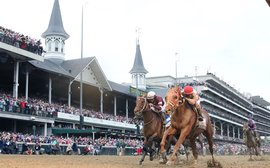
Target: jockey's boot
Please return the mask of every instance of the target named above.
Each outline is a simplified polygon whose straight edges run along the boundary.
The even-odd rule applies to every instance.
[[[163,112],[161,112],[161,114],[163,125],[166,125],[166,120],[165,113]]]
[[[200,109],[196,110],[198,111],[198,119],[199,121],[203,121],[203,117]]]
[[[203,121],[203,118],[201,110],[200,105],[196,103],[195,106],[195,108],[198,114],[198,119],[199,121]]]
[[[144,127],[142,127],[140,131],[140,134],[143,135],[144,135]]]

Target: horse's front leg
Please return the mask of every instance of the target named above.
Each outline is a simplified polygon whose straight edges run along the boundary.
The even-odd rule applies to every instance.
[[[147,153],[147,151],[144,146],[143,149],[141,160],[139,161],[139,165],[142,165],[142,163],[144,160]]]
[[[249,149],[249,154],[250,156],[249,161],[253,161],[252,154],[252,147],[247,148]]]
[[[162,154],[166,152],[165,147],[166,140],[168,135],[168,133],[171,128],[170,126],[169,128],[165,130],[160,144],[160,153]]]
[[[162,159],[158,162],[161,163],[165,164],[167,162],[166,153],[165,145],[167,137],[170,132],[170,134],[176,131],[175,130],[175,129],[170,126],[169,128],[165,130],[163,135],[162,140],[160,144],[160,153],[162,158],[160,158]]]
[[[188,127],[188,128],[183,129],[180,131],[181,133],[179,138],[176,143],[174,147],[173,152],[171,155],[170,159],[167,163],[167,165],[171,165],[173,161],[174,162],[175,161],[176,153],[180,147],[181,145],[182,144],[189,133],[191,129],[191,128]]]

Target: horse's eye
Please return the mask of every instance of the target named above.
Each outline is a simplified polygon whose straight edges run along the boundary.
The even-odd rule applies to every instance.
[[[173,99],[177,99],[177,96],[175,95],[174,94]]]

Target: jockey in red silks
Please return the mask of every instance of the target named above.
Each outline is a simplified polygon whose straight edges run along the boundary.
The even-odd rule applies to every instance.
[[[147,101],[150,105],[152,111],[156,112],[161,115],[163,121],[163,123],[165,119],[164,114],[164,102],[161,96],[155,95],[157,94],[153,91],[149,91],[147,94]]]
[[[203,117],[201,111],[200,100],[198,99],[200,99],[199,95],[195,89],[194,90],[192,86],[186,85],[188,86],[185,86],[183,91],[182,93],[183,95],[189,103],[190,105],[194,106],[198,114],[198,119],[199,121],[203,121]]]

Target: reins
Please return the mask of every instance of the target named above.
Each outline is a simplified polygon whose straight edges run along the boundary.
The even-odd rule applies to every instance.
[[[147,103],[147,102],[146,98],[142,98],[144,99],[144,103],[143,108],[138,112],[141,113],[145,110]],[[144,123],[144,127],[145,126],[151,123],[154,119],[154,117],[152,117],[152,119],[146,123]]]

